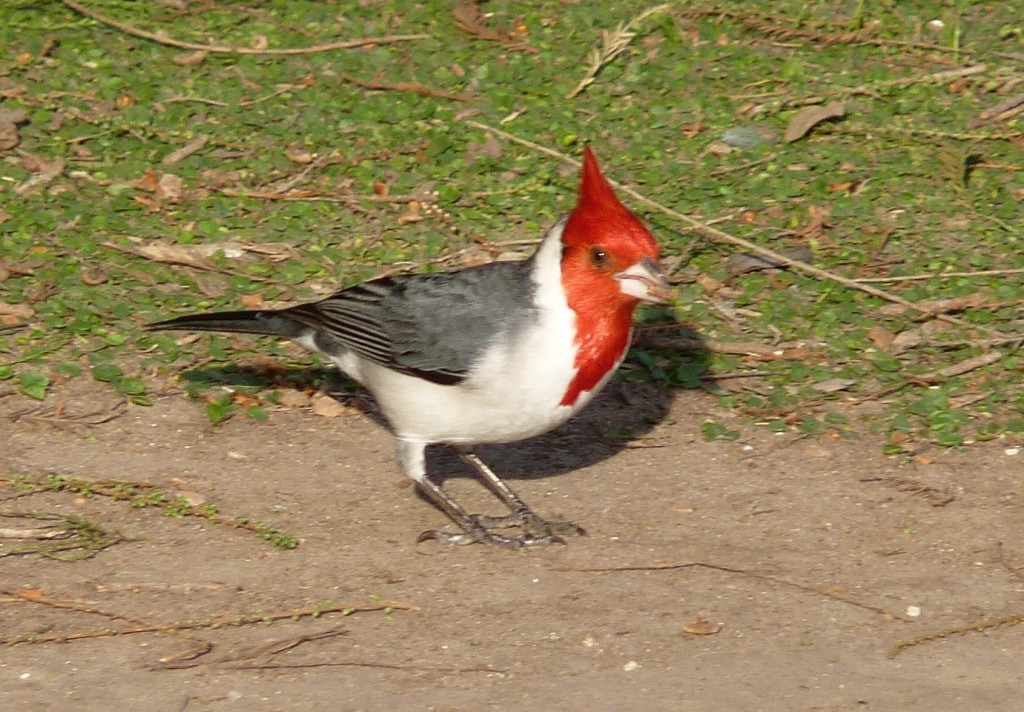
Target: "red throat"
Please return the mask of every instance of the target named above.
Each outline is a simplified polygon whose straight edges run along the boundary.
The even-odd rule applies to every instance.
[[[561,405],[573,407],[583,393],[594,391],[611,372],[615,370],[623,358],[629,345],[633,323],[633,312],[635,303],[599,304],[587,299],[574,290],[569,292],[569,305],[576,314],[576,339],[577,351],[574,362],[576,373],[561,400]]]
[[[602,174],[591,149],[585,147],[578,201],[563,230],[562,282],[569,306],[576,315],[576,373],[561,401],[562,405],[573,406],[584,392],[592,392],[620,363],[629,345],[634,313],[638,300],[623,293],[612,268],[598,269],[591,262],[592,249],[599,248],[623,269],[645,257],[658,258],[658,245],[643,224],[616,198],[611,186]]]

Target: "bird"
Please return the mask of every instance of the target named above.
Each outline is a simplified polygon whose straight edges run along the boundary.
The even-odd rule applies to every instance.
[[[373,279],[339,291],[319,301],[284,308],[191,314],[148,325],[148,329],[232,332],[277,336],[323,355],[371,394],[397,440],[396,460],[401,471],[460,531],[429,529],[417,541],[435,540],[450,545],[477,543],[513,549],[565,542],[565,536],[586,535],[583,528],[572,522],[549,521],[536,514],[472,449],[474,445],[516,442],[550,431],[573,417],[606,385],[625,357],[631,341],[636,307],[641,303],[670,304],[673,293],[661,264],[659,243],[638,217],[621,203],[588,145],[583,152],[577,202],[571,212],[553,225],[527,260],[493,262],[448,272],[400,274]],[[502,517],[471,514],[428,476],[425,450],[432,445],[452,447],[510,512]]]

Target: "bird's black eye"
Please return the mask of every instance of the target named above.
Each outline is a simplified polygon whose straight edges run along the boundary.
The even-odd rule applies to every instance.
[[[589,254],[590,260],[593,265],[600,269],[607,268],[609,259],[605,250],[599,247],[591,247]]]

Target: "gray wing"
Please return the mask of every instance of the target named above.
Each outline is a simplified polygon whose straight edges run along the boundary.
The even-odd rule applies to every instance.
[[[377,279],[341,291],[322,301],[289,308],[280,313],[314,329],[320,342],[326,338],[366,359],[407,374],[419,376],[436,383],[452,385],[465,380],[476,358],[496,340],[513,337],[534,320],[533,283],[530,277],[532,261],[494,263],[451,273],[406,275]]]

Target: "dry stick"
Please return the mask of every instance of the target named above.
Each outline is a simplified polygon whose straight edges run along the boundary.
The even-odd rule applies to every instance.
[[[719,572],[736,574],[800,590],[807,593],[818,595],[879,614],[889,618],[906,622],[910,622],[908,618],[879,607],[811,586],[769,575],[743,569],[697,561],[677,564],[642,566],[602,567],[561,567],[554,569],[559,571],[589,573],[603,573],[645,571],[673,571],[691,568],[704,568]]]
[[[903,306],[945,322],[967,328],[980,330],[992,334],[987,328],[969,324],[957,318],[941,314],[932,314],[929,310],[901,297],[819,268],[802,261],[793,259],[712,227],[684,214],[662,205],[631,188],[613,180],[609,182],[636,200],[664,213],[719,241],[735,245],[769,259],[783,267],[794,268],[825,280],[829,280]],[[580,167],[580,162],[562,153],[482,123],[466,119],[465,124],[554,157]]]
[[[910,639],[898,642],[891,648],[888,657],[893,660],[909,648],[929,642],[934,642],[956,636],[962,636],[972,632],[985,632],[999,628],[1015,626],[1024,623],[1024,613],[1017,612],[998,616],[985,617],[968,624],[941,629],[920,635]]]
[[[907,281],[921,281],[935,279],[942,279],[966,277],[1002,276],[1024,274],[1024,268],[1009,269],[987,270],[959,272],[944,272],[925,274],[919,274],[885,277],[860,278],[852,280],[860,284],[869,283],[893,283]]]
[[[343,72],[338,72],[339,79],[368,90],[391,91],[409,92],[426,97],[433,97],[459,101],[468,101],[472,98],[468,95],[449,92],[424,85],[418,82],[388,82],[377,80],[364,80]]]
[[[34,643],[68,642],[73,640],[88,639],[147,633],[176,632],[195,629],[231,627],[293,619],[310,618],[317,618],[325,614],[340,613],[347,616],[355,613],[394,610],[416,611],[420,610],[419,606],[394,602],[385,604],[343,605],[317,606],[262,614],[242,615],[231,614],[204,620],[140,625],[117,630],[106,629],[77,631],[62,634],[52,633],[42,635],[30,634],[19,636],[0,638],[0,645],[12,646],[21,644]]]
[[[486,667],[462,667],[464,668],[397,664],[393,663],[349,661],[324,661],[326,662],[292,663],[243,664],[224,666],[227,670],[288,670],[328,668],[337,667],[354,667],[422,673],[458,674],[469,673],[480,673],[506,675],[509,669]]]
[[[303,48],[268,49],[195,43],[172,39],[161,34],[152,33],[112,19],[87,8],[73,0],[60,0],[70,9],[89,18],[133,36],[149,40],[168,46],[214,53],[229,53],[247,55],[297,55],[352,48],[364,46],[427,39],[431,38],[429,34],[397,35],[345,40]]]
[[[120,621],[137,625],[144,625],[142,620],[120,613],[98,609],[89,603],[72,599],[62,599],[52,598],[35,589],[12,590],[0,588],[0,594],[7,596],[10,600],[37,604],[57,609],[68,610],[100,616],[113,621]],[[20,637],[0,638],[0,645],[12,646],[24,642],[51,642],[46,640],[41,640],[33,635],[25,635]],[[180,630],[169,630],[168,632],[193,644],[204,642]],[[105,632],[109,635],[115,634],[109,629]]]
[[[867,83],[852,87],[844,87],[828,91],[821,94],[798,97],[782,98],[767,104],[780,107],[822,103],[828,98],[848,97],[863,94],[872,94],[884,89],[896,89],[929,82],[936,83],[943,83],[956,79],[986,73],[989,66],[982,64],[977,64],[966,67],[950,70],[945,70],[934,73],[901,78],[873,83]]]

